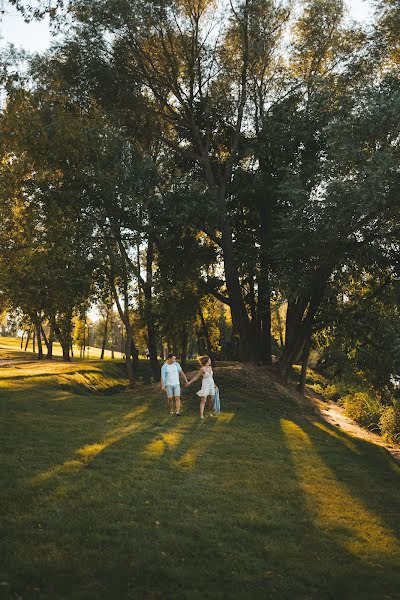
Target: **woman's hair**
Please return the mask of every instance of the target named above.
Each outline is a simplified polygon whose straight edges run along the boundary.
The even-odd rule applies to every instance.
[[[205,366],[208,362],[210,359],[210,357],[206,355],[198,358],[199,363],[203,366]]]

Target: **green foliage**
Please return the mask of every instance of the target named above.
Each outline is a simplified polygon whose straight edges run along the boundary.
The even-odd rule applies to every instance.
[[[373,396],[366,392],[357,391],[349,394],[343,397],[342,401],[346,414],[360,424],[370,429],[379,431],[381,417],[384,409],[380,401],[377,397]]]
[[[392,405],[384,407],[382,413],[380,417],[379,423],[380,429],[384,438],[390,442],[400,442],[400,400],[394,400]]]

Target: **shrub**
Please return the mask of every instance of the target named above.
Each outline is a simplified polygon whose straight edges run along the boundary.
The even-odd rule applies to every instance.
[[[371,397],[367,392],[357,392],[349,394],[343,398],[343,406],[347,415],[361,425],[368,427],[370,429],[378,429],[383,408],[377,397]]]
[[[331,384],[324,385],[319,383],[314,383],[308,386],[316,393],[325,397],[323,398],[337,400],[340,396],[335,385]]]
[[[387,441],[392,442],[400,441],[400,401],[394,401],[392,405],[385,407],[384,408],[379,421],[379,425],[383,436]]]

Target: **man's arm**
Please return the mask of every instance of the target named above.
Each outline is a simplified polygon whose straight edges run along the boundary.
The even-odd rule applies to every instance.
[[[161,369],[161,381],[160,379],[161,387],[162,391],[165,391],[165,365],[163,365]]]
[[[180,364],[177,363],[179,374],[180,375],[182,375],[186,383],[188,383],[188,381],[187,377],[182,368],[180,365]]]

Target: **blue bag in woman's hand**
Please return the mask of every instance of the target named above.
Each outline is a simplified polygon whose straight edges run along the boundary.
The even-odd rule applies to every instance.
[[[215,388],[214,401],[213,408],[213,412],[216,413],[220,413],[220,402],[219,389],[216,385]]]

